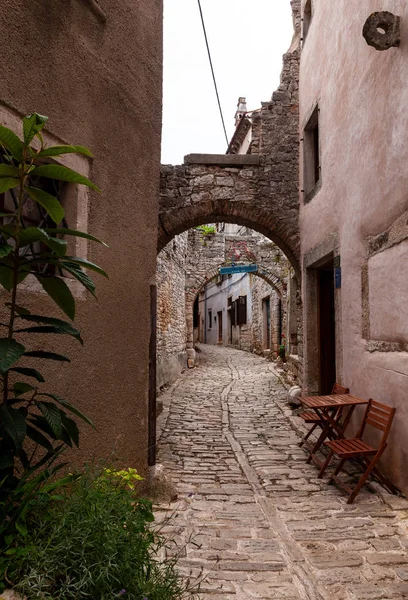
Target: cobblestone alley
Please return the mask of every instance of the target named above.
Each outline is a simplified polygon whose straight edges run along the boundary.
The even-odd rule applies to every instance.
[[[191,578],[206,574],[197,597],[207,600],[247,600],[251,599],[310,600],[378,600],[408,598],[408,540],[407,531],[408,503],[403,499],[364,488],[353,505],[347,505],[345,493],[323,480],[318,480],[315,466],[306,464],[304,450],[298,447],[299,437],[291,411],[286,404],[286,393],[272,364],[254,355],[230,349],[201,346],[200,367],[183,374],[176,384],[162,396],[165,408],[161,417],[162,433],[159,444],[159,462],[163,463],[177,487],[178,498],[168,506],[161,505],[157,512],[158,521],[173,514],[172,522],[163,529],[179,544],[181,571]]]

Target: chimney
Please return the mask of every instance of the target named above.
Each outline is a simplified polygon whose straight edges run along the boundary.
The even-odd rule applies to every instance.
[[[237,110],[235,116],[235,126],[237,127],[240,121],[247,111],[246,98],[244,97],[239,97],[237,106]]]

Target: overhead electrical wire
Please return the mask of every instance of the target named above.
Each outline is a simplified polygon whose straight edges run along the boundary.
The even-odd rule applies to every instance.
[[[227,146],[229,145],[229,142],[225,124],[222,108],[221,104],[214,70],[213,65],[207,34],[205,24],[200,0],[197,0],[199,8],[200,14],[206,45],[213,79],[217,100],[221,118],[222,123]]]

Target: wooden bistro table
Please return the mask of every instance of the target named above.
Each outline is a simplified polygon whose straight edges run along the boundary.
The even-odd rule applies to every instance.
[[[368,401],[352,395],[353,394],[339,394],[337,395],[313,396],[301,397],[300,400],[304,406],[314,411],[319,419],[322,432],[312,449],[306,463],[314,462],[320,469],[318,478],[322,477],[331,459],[330,455],[322,462],[316,455],[316,454],[326,439],[343,439],[346,430],[356,406],[367,404]]]

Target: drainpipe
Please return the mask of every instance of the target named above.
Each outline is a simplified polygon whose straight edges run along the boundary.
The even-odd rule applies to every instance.
[[[207,286],[206,284],[204,292],[205,294],[205,306],[204,310],[205,314],[204,315],[204,343],[207,343]]]
[[[150,310],[151,327],[149,351],[149,384],[148,407],[148,465],[153,467],[156,463],[156,407],[157,381],[156,377],[157,353],[157,289],[156,285],[150,285],[150,302],[151,312]]]

